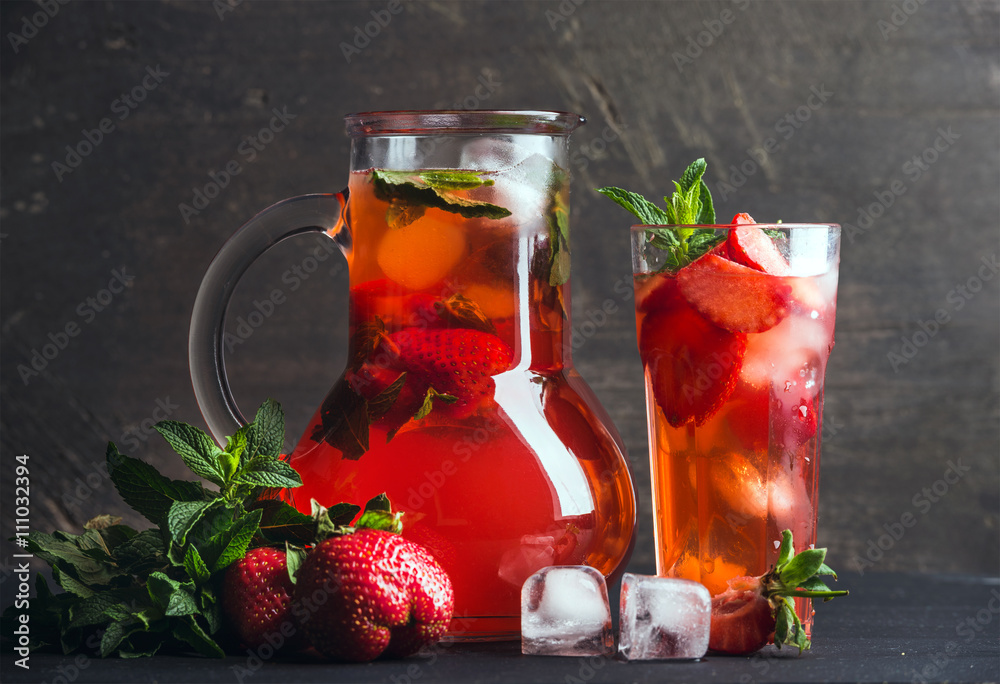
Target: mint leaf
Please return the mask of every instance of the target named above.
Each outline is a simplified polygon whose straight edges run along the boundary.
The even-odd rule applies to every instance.
[[[167,529],[173,542],[179,546],[183,546],[186,541],[187,534],[193,528],[208,510],[222,503],[220,499],[197,502],[177,501],[172,504],[167,516]]]
[[[361,510],[361,507],[353,504],[341,502],[335,505],[326,510],[326,514],[330,521],[335,525],[349,525]]]
[[[667,212],[638,194],[616,187],[610,186],[597,189],[597,192],[602,193],[636,216],[642,225],[669,225],[677,222],[671,220]]]
[[[213,537],[209,541],[208,548],[204,549],[205,557],[215,559],[211,562],[205,561],[215,572],[221,570],[245,555],[251,541],[258,532],[262,511],[258,509],[249,512],[237,521],[227,530]]]
[[[191,425],[168,420],[157,423],[154,427],[180,456],[192,472],[221,487],[225,482],[224,474],[219,465],[219,457],[221,450],[211,437],[201,430]]]
[[[470,189],[484,185],[493,185],[493,180],[485,180],[473,172],[435,170],[415,171],[397,171],[377,169],[372,171],[370,178],[374,185],[375,194],[378,199],[396,204],[396,208],[391,208],[390,223],[401,227],[400,217],[405,215],[398,205],[433,207],[468,218],[481,218],[499,219],[512,215],[509,210],[487,202],[467,199],[453,194],[454,191]]]
[[[184,566],[189,576],[197,584],[203,584],[209,580],[211,574],[207,566],[201,556],[197,548],[193,546],[188,546],[184,558]]]
[[[311,440],[318,442],[326,442],[341,452],[343,458],[350,460],[357,460],[368,450],[370,421],[368,403],[365,398],[353,390],[347,382],[342,381],[337,383],[324,401],[321,411],[321,423],[316,426],[311,434]]]
[[[302,480],[296,471],[284,461],[276,460],[272,456],[262,455],[255,457],[237,471],[233,479],[239,483],[272,488],[282,488],[297,487],[302,485]]]
[[[252,424],[252,428],[248,435],[247,460],[259,454],[276,458],[280,456],[284,444],[285,434],[285,420],[283,410],[280,405],[274,399],[267,399],[258,410]]]
[[[114,547],[114,555],[119,566],[127,573],[140,575],[154,567],[162,565],[166,562],[165,556],[166,550],[160,531],[151,529],[140,532],[128,540]]]
[[[433,408],[433,401],[438,400],[448,404],[452,404],[458,401],[458,398],[453,395],[439,392],[431,386],[426,391],[422,406],[414,413],[413,420],[420,420],[430,414]]]
[[[199,653],[204,656],[221,658],[226,655],[221,648],[204,630],[197,622],[194,616],[189,615],[180,620],[172,622],[172,633],[173,637],[191,646]]]
[[[166,515],[173,501],[181,500],[190,501],[206,499],[206,492],[199,483],[194,482],[171,480],[163,476],[152,466],[142,461],[120,454],[113,443],[109,443],[107,454],[108,473],[117,490],[127,504],[155,524],[159,524]]]
[[[369,415],[370,421],[376,421],[389,411],[397,399],[405,383],[407,372],[402,372],[399,377],[383,390],[378,395],[367,402],[367,408]]]

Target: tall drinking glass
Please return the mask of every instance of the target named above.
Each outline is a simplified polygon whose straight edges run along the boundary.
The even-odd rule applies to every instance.
[[[746,226],[633,226],[632,241],[638,339],[645,376],[658,574],[700,581],[715,595],[725,591],[732,577],[763,575],[775,563],[783,529],[792,530],[796,553],[815,544],[824,372],[833,344],[841,228],[833,224],[758,225],[768,263],[738,265],[739,256],[727,252],[736,241],[727,239],[700,260],[673,272],[667,252],[654,245],[656,231],[713,227],[722,235]],[[798,614],[809,633],[812,611],[808,599],[796,599]]]

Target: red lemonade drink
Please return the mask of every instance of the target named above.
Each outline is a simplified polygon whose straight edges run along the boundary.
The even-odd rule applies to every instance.
[[[726,591],[730,578],[763,575],[776,562],[783,529],[792,530],[796,551],[815,547],[817,499],[824,372],[833,343],[839,256],[839,227],[834,225],[636,226],[632,228],[638,341],[645,374],[658,574],[700,581],[715,595]],[[671,268],[670,251],[658,248],[666,231],[682,238],[685,230],[714,235],[711,250],[678,268]],[[808,634],[812,613],[808,599],[797,598],[796,609]]]

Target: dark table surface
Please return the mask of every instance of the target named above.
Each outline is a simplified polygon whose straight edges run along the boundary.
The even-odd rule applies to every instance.
[[[8,647],[3,649],[3,682],[254,682],[390,682],[398,684],[433,682],[563,682],[576,684],[594,682],[782,682],[795,681],[922,682],[999,681],[1000,672],[1000,577],[886,574],[842,575],[839,584],[851,590],[851,596],[818,607],[814,649],[802,654],[770,647],[751,657],[709,657],[693,662],[628,662],[605,658],[522,657],[518,643],[453,644],[436,647],[429,653],[403,660],[347,665],[301,659],[264,661],[245,655],[218,660],[190,657],[164,656],[138,660],[107,659],[37,653],[30,656],[28,672],[15,666]]]

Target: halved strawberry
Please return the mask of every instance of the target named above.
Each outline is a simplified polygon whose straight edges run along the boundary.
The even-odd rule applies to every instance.
[[[781,279],[733,262],[714,254],[707,254],[679,272],[677,278],[678,289],[697,311],[717,325],[731,332],[758,333],[769,329],[788,316],[791,288]]]
[[[748,214],[742,213],[735,216],[732,223],[741,227],[730,230],[726,242],[729,258],[736,262],[759,271],[773,275],[784,276],[790,273],[789,265],[772,240],[762,229],[756,226],[752,218]]]
[[[671,426],[680,427],[692,421],[700,426],[722,406],[734,389],[746,349],[746,335],[739,333],[727,332],[707,320],[691,307],[684,298],[677,294],[674,279],[667,279],[660,291],[651,293],[656,305],[642,322],[639,337],[640,356],[650,375],[655,399]]]

